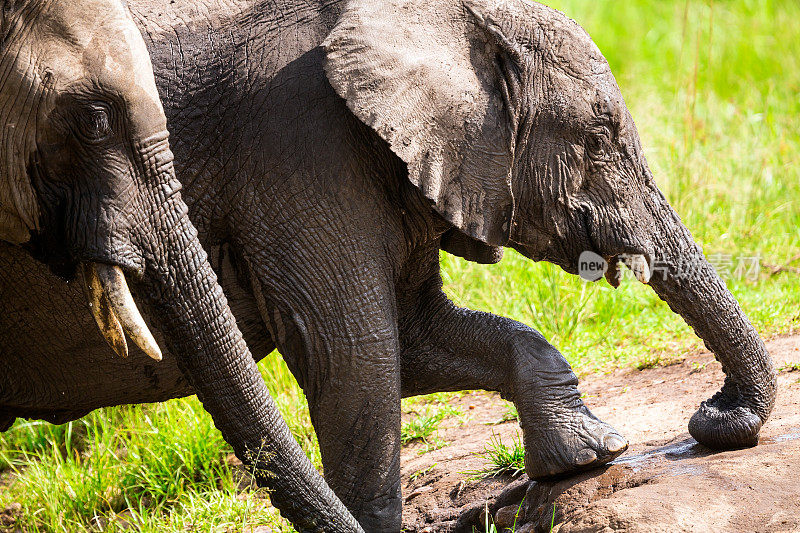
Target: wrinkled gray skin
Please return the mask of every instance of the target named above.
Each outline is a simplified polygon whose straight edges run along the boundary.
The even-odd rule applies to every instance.
[[[0,147],[0,316],[0,430],[7,429],[16,416],[33,417],[58,422],[72,419],[100,406],[165,398],[165,386],[185,394],[190,382],[237,455],[256,466],[261,482],[276,489],[276,502],[293,521],[310,530],[333,523],[332,531],[352,531],[358,524],[327,486],[295,442],[266,389],[186,212],[167,139],[167,126],[144,41],[125,7],[115,0],[0,1]],[[106,344],[90,312],[83,291],[82,265],[121,268],[137,301],[149,310],[150,322],[160,328],[164,345],[173,356],[165,372],[138,350],[125,364]],[[114,315],[125,325],[125,312]],[[108,291],[111,278],[103,278]]]
[[[625,441],[581,404],[576,378],[563,357],[538,332],[512,320],[456,307],[443,294],[437,254],[441,248],[479,262],[498,261],[502,246],[511,246],[533,260],[548,260],[575,274],[581,251],[593,250],[614,263],[620,254],[641,254],[673,264],[696,263],[688,277],[671,268],[649,281],[654,290],[691,325],[723,363],[728,377],[722,390],[702,406],[689,425],[699,442],[720,448],[754,445],[775,400],[775,373],[762,341],[653,182],[635,128],[606,62],[584,31],[558,12],[521,0],[409,1],[312,2],[308,0],[173,3],[132,0],[127,2],[146,39],[166,112],[185,200],[249,346],[259,358],[277,346],[306,393],[322,452],[326,480],[367,531],[399,531],[401,523],[400,475],[400,397],[433,392],[477,388],[495,390],[518,405],[525,439],[527,472],[534,478],[561,475],[607,462],[624,450]],[[8,247],[1,255],[37,274],[24,280],[28,292],[0,322],[5,337],[12,328],[26,358],[2,376],[12,383],[37,383],[2,398],[5,405],[36,404],[40,417],[63,408],[62,389],[79,412],[110,403],[154,401],[192,393],[169,354],[159,366],[135,356],[122,366],[97,337],[74,333],[92,330],[88,317],[70,314],[80,296],[72,287],[49,290],[55,281],[17,250]],[[44,322],[25,306],[30,301],[44,302],[64,321]],[[44,327],[59,344],[44,353],[37,343]],[[24,281],[5,277],[3,290]]]

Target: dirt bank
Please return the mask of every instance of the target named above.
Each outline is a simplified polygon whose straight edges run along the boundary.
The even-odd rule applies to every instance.
[[[503,403],[495,394],[473,393],[455,401],[471,418],[463,425],[453,420],[439,433],[450,445],[420,456],[421,444],[406,446],[403,456],[404,523],[407,532],[471,531],[486,506],[501,526],[512,522],[517,514],[517,532],[548,531],[570,532],[661,532],[665,531],[800,532],[800,372],[791,368],[800,362],[800,335],[771,341],[767,346],[780,369],[779,396],[773,415],[762,431],[758,448],[715,453],[697,444],[687,433],[686,424],[697,406],[720,388],[723,377],[720,365],[708,354],[691,357],[678,365],[641,371],[620,371],[604,376],[591,376],[582,380],[581,388],[592,411],[622,432],[630,441],[630,449],[607,468],[555,483],[529,483],[526,477],[471,481],[468,472],[480,469],[486,461],[478,454],[495,433],[508,444],[519,429],[515,421],[497,424],[505,410]]]

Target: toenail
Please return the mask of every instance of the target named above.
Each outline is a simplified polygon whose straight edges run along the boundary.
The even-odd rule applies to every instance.
[[[597,459],[597,455],[595,451],[589,448],[585,448],[578,452],[575,458],[575,464],[578,466],[586,466],[596,461]]]
[[[614,434],[609,434],[604,439],[604,445],[607,450],[611,453],[615,453],[626,449],[628,445],[624,438],[618,435]]]

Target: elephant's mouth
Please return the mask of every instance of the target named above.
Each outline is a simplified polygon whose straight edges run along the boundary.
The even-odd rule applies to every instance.
[[[122,357],[127,357],[128,349],[125,334],[147,355],[157,361],[162,360],[162,352],[139,311],[128,287],[125,275],[119,266],[96,262],[83,262],[82,269],[85,292],[93,315],[100,331],[113,350]]]
[[[126,272],[130,279],[140,280],[144,274],[144,260],[141,254],[130,242],[127,235],[120,236],[114,235],[110,236],[98,230],[89,235],[67,229],[74,226],[87,227],[88,223],[83,219],[70,224],[62,206],[58,206],[47,214],[43,229],[32,233],[30,240],[21,246],[35,259],[46,265],[54,275],[67,282],[76,280],[84,265],[90,263],[102,263],[118,266]]]
[[[80,254],[89,258],[81,260],[76,258],[77,254],[65,244],[69,241],[62,235],[57,237],[44,232],[37,235],[25,246],[33,256],[45,263],[54,274],[68,282],[79,280],[78,272],[82,274],[82,283],[90,308],[101,333],[115,353],[123,357],[128,357],[128,349],[125,334],[146,354],[157,361],[161,361],[162,353],[151,332],[141,316],[128,287],[123,268],[132,279],[141,279],[144,270],[136,265],[137,261],[131,253],[122,253],[120,259],[108,259],[105,254],[94,253]],[[114,246],[124,251],[130,249],[123,246]]]
[[[604,247],[601,243],[602,237],[598,236],[599,231],[593,231],[592,218],[587,209],[583,209],[578,217],[580,222],[580,235],[577,241],[581,243],[581,249],[577,252],[576,271],[580,275],[582,259],[584,252],[591,252],[605,261],[606,267],[604,276],[612,287],[618,287],[622,278],[622,272],[620,266],[624,264],[630,269],[637,280],[644,284],[648,284],[651,278],[653,270],[653,260],[654,254],[644,246],[631,244],[614,244]],[[624,239],[628,241],[633,239]]]
[[[608,267],[605,276],[610,285],[614,287],[618,287],[622,278],[622,272],[620,266],[623,264],[631,270],[635,278],[640,282],[647,285],[652,277],[653,265],[652,261],[647,254],[641,253],[625,253],[612,256],[608,261]]]

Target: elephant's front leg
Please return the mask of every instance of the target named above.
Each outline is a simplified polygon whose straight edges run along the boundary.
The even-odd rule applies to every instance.
[[[400,392],[399,347],[393,289],[374,278],[365,277],[342,285],[310,283],[301,287],[294,284],[279,291],[286,296],[278,303],[267,297],[265,318],[278,347],[307,396],[312,421],[319,441],[325,480],[367,532],[395,532],[401,529],[402,506],[400,476]],[[325,274],[324,278],[339,281],[343,277]],[[311,274],[300,278],[314,279]],[[359,273],[349,271],[351,277]]]
[[[481,389],[498,391],[517,406],[523,433],[526,454],[525,467],[530,478],[544,478],[595,467],[614,459],[627,448],[627,443],[613,428],[596,418],[582,402],[577,386],[578,381],[564,357],[536,331],[518,322],[486,313],[457,308],[442,292],[438,272],[419,290],[401,298],[400,311],[402,395],[407,396],[442,391]]]
[[[330,376],[308,402],[320,446],[325,479],[367,532],[400,532],[402,507],[400,476],[400,386],[397,343],[395,339],[378,340],[346,335],[329,348],[336,356],[336,362],[330,368]],[[361,339],[357,345],[349,344],[353,339]]]

